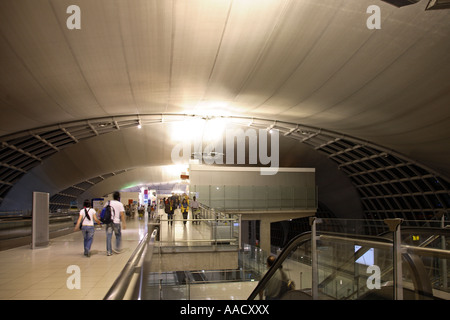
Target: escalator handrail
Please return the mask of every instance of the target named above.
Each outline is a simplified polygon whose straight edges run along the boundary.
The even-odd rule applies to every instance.
[[[254,300],[259,293],[259,292],[263,290],[268,282],[272,276],[276,271],[282,264],[292,251],[302,244],[311,240],[311,232],[304,232],[291,240],[277,258],[274,263],[269,269],[260,281],[248,298],[248,300]]]
[[[290,254],[294,250],[300,245],[311,240],[311,232],[309,231],[301,234],[295,237],[287,244],[285,248],[280,254],[277,258],[274,263],[269,269],[263,277],[250,295],[248,300],[253,300],[263,289],[272,276],[276,271],[282,264]],[[392,240],[385,238],[381,238],[373,236],[365,236],[359,235],[338,233],[332,232],[317,232],[318,238],[322,235],[335,236],[339,235],[348,238],[352,238],[360,240],[375,241],[375,240],[382,243],[392,243]]]
[[[306,232],[297,236],[291,240],[277,258],[274,263],[265,274],[248,298],[248,300],[253,300],[265,287],[267,283],[276,271],[291,253],[294,250],[300,245],[311,240],[311,232]],[[346,234],[330,232],[317,232],[318,237],[323,236],[339,236],[346,239],[352,239],[361,241],[373,241],[381,245],[387,245],[391,246],[393,241],[387,237]],[[412,251],[431,252],[437,254],[446,256],[450,254],[448,250],[432,249],[402,245],[402,247]],[[436,228],[435,232],[448,234],[449,230],[446,228]],[[424,231],[421,228],[407,227],[405,231]]]

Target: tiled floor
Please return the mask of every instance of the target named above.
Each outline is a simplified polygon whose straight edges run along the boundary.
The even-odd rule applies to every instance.
[[[125,265],[144,233],[145,222],[136,219],[128,221],[126,230],[122,230],[122,247],[124,251],[120,254],[106,255],[106,237],[104,228],[95,232],[93,245],[91,249],[92,254],[90,258],[83,256],[83,244],[82,235],[80,231],[64,236],[52,239],[49,246],[32,250],[29,245],[7,250],[0,252],[0,299],[4,300],[11,299],[41,299],[59,300],[84,299],[102,299],[105,295]],[[70,265],[79,267],[80,288],[69,289],[75,282],[74,278],[77,273],[69,269]],[[113,234],[113,245],[116,239]]]
[[[56,238],[50,240],[50,246],[32,250],[29,245],[3,251],[0,251],[0,300],[94,300],[103,299],[115,280],[122,270],[139,242],[145,234],[146,221],[135,219],[127,221],[127,229],[122,231],[122,246],[124,250],[121,254],[106,255],[106,237],[104,228],[95,232],[90,258],[83,256],[83,239],[80,231]],[[219,299],[229,300],[240,299],[246,299],[258,282],[233,282],[217,284],[200,284],[191,286],[190,298],[198,300]],[[211,239],[211,229],[206,223],[196,224],[188,222],[186,226],[178,219],[182,219],[181,213],[176,209],[174,225],[170,227],[165,220],[161,226],[161,240],[176,245],[181,241],[181,245],[198,245],[198,242],[182,242],[188,240]],[[73,266],[79,267],[80,288],[69,289],[73,286],[75,274],[69,269]],[[166,215],[161,211],[162,218],[166,220]],[[114,235],[111,243],[116,244]]]

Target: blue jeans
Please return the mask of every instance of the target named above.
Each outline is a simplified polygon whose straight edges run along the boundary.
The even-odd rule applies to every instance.
[[[94,226],[82,226],[82,232],[84,240],[84,253],[85,255],[89,254],[90,249],[93,242],[94,233],[95,231]]]
[[[107,254],[112,254],[112,246],[111,244],[113,230],[116,238],[116,249],[120,250],[121,244],[121,224],[119,223],[111,223],[106,225],[106,232],[107,240],[106,242]]]

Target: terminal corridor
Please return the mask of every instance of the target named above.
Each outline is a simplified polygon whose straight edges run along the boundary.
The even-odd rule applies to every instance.
[[[371,298],[393,300],[450,299],[450,125],[450,0],[73,0],[0,0],[0,300],[69,299],[151,299],[276,299],[343,300]],[[128,217],[126,230],[122,230],[123,251],[107,257],[105,228],[96,230],[90,258],[83,256],[82,231],[71,232],[73,220],[86,207],[100,211],[111,198],[117,209]],[[202,212],[201,221],[183,218],[188,206]],[[117,231],[121,222],[117,215],[113,226]],[[93,231],[89,221],[83,233]],[[284,279],[283,268],[291,279]]]
[[[47,299],[54,300],[102,299],[118,276],[145,232],[145,224],[143,220],[128,220],[127,229],[122,231],[122,253],[106,256],[106,234],[103,226],[102,230],[96,230],[92,247],[92,254],[90,258],[83,256],[83,239],[80,230],[67,235],[51,239],[49,246],[32,250],[29,245],[11,249],[0,252],[0,299],[5,300],[43,300]],[[80,288],[69,289],[67,281],[75,285],[75,281],[70,281],[70,277],[75,274],[69,267],[78,265],[80,273]]]

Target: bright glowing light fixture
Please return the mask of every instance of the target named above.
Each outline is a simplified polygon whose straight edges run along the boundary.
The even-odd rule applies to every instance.
[[[200,116],[207,118],[229,116],[228,106],[229,106],[228,102],[220,101],[202,101],[197,104],[194,108],[193,113]]]
[[[214,118],[212,119],[206,120],[205,126],[203,134],[203,141],[209,142],[213,142],[218,140],[222,138],[225,131],[226,130],[227,120],[226,118]]]
[[[187,119],[180,122],[173,122],[171,132],[171,137],[173,141],[182,142],[196,141],[211,142],[217,141],[217,140],[222,138],[225,131],[228,120],[227,118],[219,117],[199,117],[195,118]]]
[[[187,173],[189,169],[189,165],[188,164],[184,165],[180,164],[182,165],[174,165],[162,166],[162,169],[164,173],[172,177],[178,178],[179,179],[181,174],[185,174]]]
[[[189,119],[185,119],[184,121],[176,122],[171,123],[171,140],[178,142],[191,141],[195,139],[201,138],[200,133],[203,129],[204,124],[204,120],[197,118],[193,118]]]

